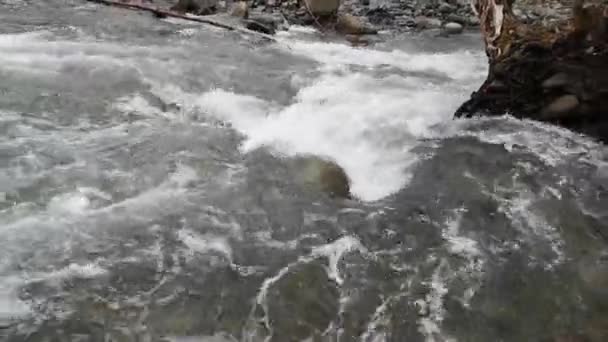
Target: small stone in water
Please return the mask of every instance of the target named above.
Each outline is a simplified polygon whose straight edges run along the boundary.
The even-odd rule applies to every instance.
[[[459,34],[463,32],[463,27],[461,24],[454,22],[449,22],[451,23],[447,23],[444,27],[445,31],[449,34]]]

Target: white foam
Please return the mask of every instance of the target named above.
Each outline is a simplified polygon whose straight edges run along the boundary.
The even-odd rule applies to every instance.
[[[171,46],[156,47],[125,45],[117,43],[105,42],[101,43],[97,40],[85,37],[78,41],[58,40],[53,38],[51,33],[47,31],[13,34],[0,34],[0,70],[16,71],[20,73],[39,74],[59,74],[65,67],[86,66],[89,73],[94,73],[107,68],[118,68],[139,69],[143,62],[151,61],[160,69],[167,70],[171,68],[159,66],[171,64],[171,61],[162,57],[175,51]]]
[[[338,284],[343,284],[343,279],[340,274],[339,269],[339,262],[345,254],[354,251],[358,251],[367,254],[367,250],[358,239],[352,236],[345,236],[331,243],[314,248],[311,254],[314,257],[327,257],[329,266],[328,269],[328,276]]]
[[[231,262],[232,258],[232,249],[226,237],[209,234],[201,235],[189,230],[183,229],[177,232],[178,239],[188,248],[188,253],[191,257],[197,254],[207,254],[211,252],[217,252],[227,257]]]
[[[494,144],[501,144],[510,152],[517,146],[533,153],[549,166],[557,166],[572,157],[577,157],[583,160],[597,165],[602,160],[595,154],[604,149],[602,145],[590,138],[558,126],[531,120],[522,120],[507,115],[496,118],[479,118],[463,120],[455,120],[446,125],[448,132],[442,132],[442,136],[474,136],[482,141]],[[474,126],[490,122],[494,124],[489,129],[477,130]]]
[[[429,71],[438,72],[455,79],[478,79],[485,71],[485,56],[479,52],[459,51],[448,53],[410,53],[400,50],[384,51],[365,48],[357,48],[341,43],[330,43],[315,41],[308,41],[298,40],[286,41],[286,45],[276,45],[280,47],[286,46],[288,52],[302,55],[317,61],[321,64],[321,69],[328,70],[343,70],[347,67],[352,65],[370,68],[391,66],[404,71]]]
[[[69,214],[73,215],[82,214],[86,211],[90,204],[90,202],[86,195],[79,192],[75,192],[73,193],[63,194],[53,197],[48,205],[48,209],[50,213],[60,215],[65,214]]]
[[[500,204],[498,209],[508,217],[515,227],[525,238],[524,242],[533,245],[537,244],[539,239],[548,243],[554,255],[552,259],[542,265],[547,269],[551,269],[565,261],[566,257],[564,249],[564,241],[558,228],[549,224],[545,218],[538,214],[534,209],[535,199],[532,194],[520,190],[517,197],[513,198],[503,198],[498,195],[492,195]],[[530,258],[534,260],[534,255]]]
[[[54,271],[44,274],[37,274],[33,276],[33,280],[38,280],[42,279],[47,280],[63,280],[73,278],[78,278],[85,279],[94,278],[104,274],[108,271],[103,268],[96,263],[90,263],[82,264],[72,263],[67,266],[58,270]]]
[[[442,260],[434,272],[430,280],[427,284],[430,290],[424,301],[419,301],[418,304],[422,310],[426,311],[427,315],[419,319],[419,332],[425,336],[425,342],[445,341],[449,341],[449,338],[443,335],[440,328],[445,316],[445,309],[443,306],[443,298],[448,292],[446,277],[443,273],[446,266],[446,261]]]
[[[29,305],[18,298],[17,289],[21,281],[19,278],[8,276],[10,277],[0,277],[0,322],[5,321],[17,320],[32,313]]]
[[[446,223],[446,227],[442,230],[442,236],[448,243],[448,249],[450,253],[470,259],[474,258],[481,255],[481,253],[478,247],[477,241],[459,234],[461,219],[462,215],[457,215],[455,219],[451,219]]]

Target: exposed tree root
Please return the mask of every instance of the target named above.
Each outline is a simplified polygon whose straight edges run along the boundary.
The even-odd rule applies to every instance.
[[[608,11],[602,7],[584,8],[581,0],[577,2],[573,10],[573,17],[551,27],[538,24],[527,25],[519,22],[512,12],[510,0],[477,0],[474,6],[479,16],[489,62],[489,75],[478,91],[472,94],[471,99],[461,106],[456,113],[456,117],[479,115],[502,115],[507,113],[517,117],[549,122],[591,135],[608,143]]]

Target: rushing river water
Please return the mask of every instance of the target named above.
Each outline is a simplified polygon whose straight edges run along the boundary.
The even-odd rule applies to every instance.
[[[0,0],[0,341],[200,341],[204,342],[253,341],[396,341],[608,341],[608,154],[606,147],[563,129],[509,118],[452,121],[452,113],[483,80],[487,68],[479,37],[472,34],[447,39],[423,35],[385,36],[384,42],[369,48],[354,48],[299,27],[278,35],[278,43],[261,42],[253,38],[178,20],[159,20],[148,15],[71,0]],[[298,161],[312,154],[336,161],[350,177],[353,200],[331,198],[304,181]]]

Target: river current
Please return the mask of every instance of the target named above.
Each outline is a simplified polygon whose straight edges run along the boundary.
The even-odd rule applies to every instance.
[[[381,41],[370,47],[354,47],[305,27],[292,27],[273,42],[180,20],[160,20],[149,15],[72,0],[0,0],[0,341],[161,341],[165,342],[292,341],[430,342],[457,341],[608,341],[608,149],[588,138],[554,126],[509,118],[453,120],[453,113],[484,80],[487,66],[480,37],[473,33],[448,38],[425,34],[381,34]],[[330,159],[344,169],[351,182],[352,199],[333,198],[303,179],[302,160],[311,156]]]

